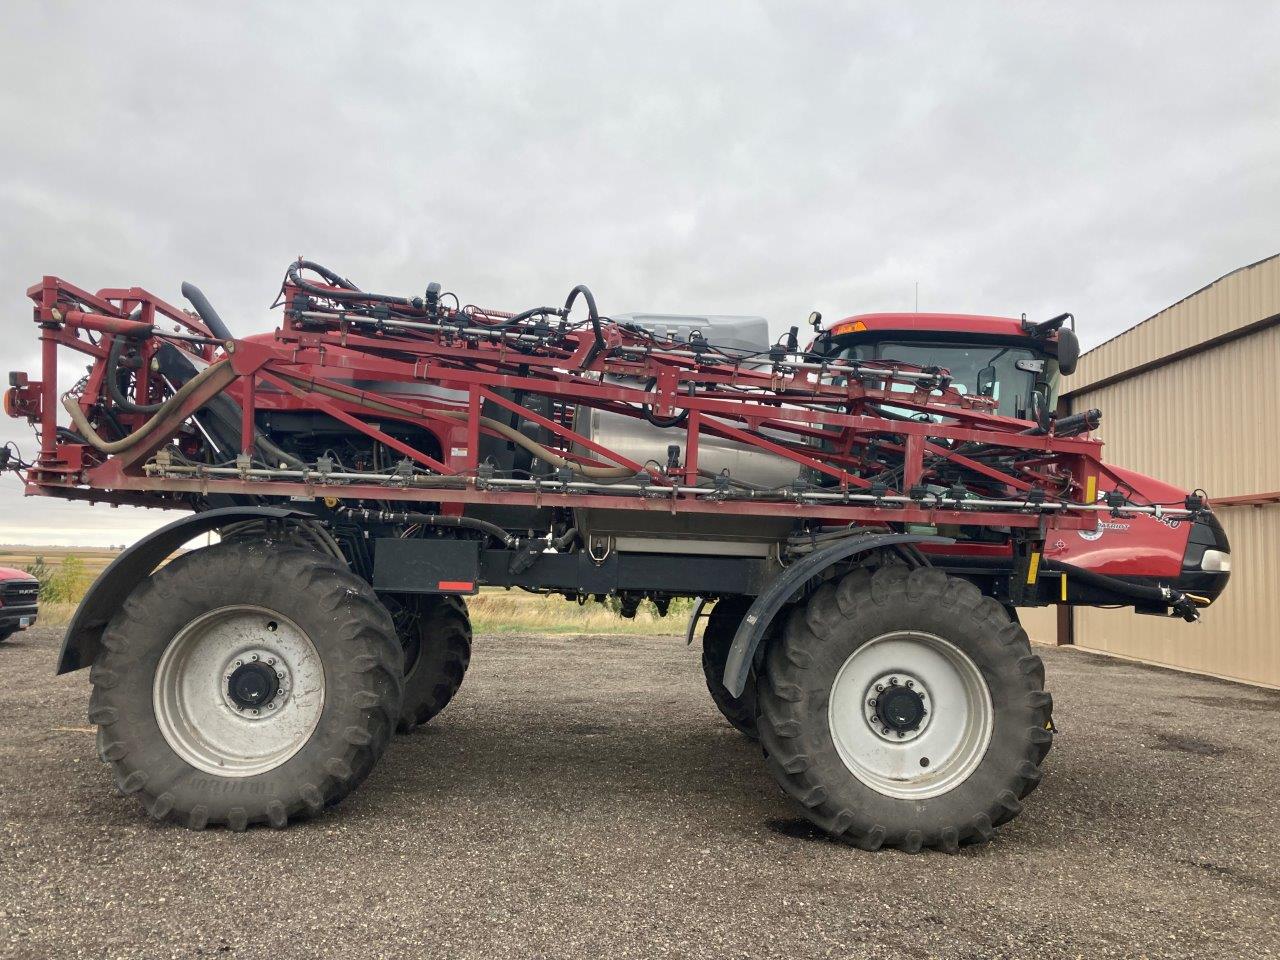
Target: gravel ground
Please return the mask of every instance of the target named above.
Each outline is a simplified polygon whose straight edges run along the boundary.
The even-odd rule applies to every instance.
[[[114,797],[85,720],[88,676],[51,677],[59,630],[42,627],[0,647],[0,957],[390,957],[1099,957],[1280,956],[1280,694],[1051,648],[1043,649],[1061,731],[1040,789],[993,843],[957,854],[864,853],[818,837],[800,821],[765,772],[754,747],[725,725],[709,702],[693,650],[670,638],[503,637],[478,639],[471,674],[457,701],[430,727],[396,740],[362,790],[324,818],[283,831],[194,833],[149,821],[134,802]]]

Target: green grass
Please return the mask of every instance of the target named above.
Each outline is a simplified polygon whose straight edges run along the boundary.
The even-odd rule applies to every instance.
[[[536,633],[549,634],[577,634],[684,635],[689,605],[674,603],[668,618],[659,617],[651,604],[643,604],[634,619],[624,619],[606,606],[590,600],[584,605],[558,597],[550,597],[486,587],[477,595],[466,599],[475,633],[504,634]],[[42,600],[38,623],[43,626],[64,626],[68,624],[84,592],[115,555],[116,551],[89,548],[43,547],[0,547],[0,565],[25,569],[41,556],[48,568],[56,572],[72,557],[71,566],[83,571],[69,597],[59,595],[56,602]]]

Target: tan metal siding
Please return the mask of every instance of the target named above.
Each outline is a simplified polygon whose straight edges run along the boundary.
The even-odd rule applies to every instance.
[[[1064,390],[1073,394],[1086,389],[1092,384],[1124,373],[1142,365],[1173,355],[1280,314],[1280,254],[1269,259],[1233,272],[1080,357],[1076,373],[1065,381]]]
[[[1020,623],[1032,641],[1052,645],[1057,643],[1057,606],[1052,606],[1033,608],[1021,608],[1018,612]]]
[[[1201,622],[1192,626],[1179,620],[1138,615],[1131,610],[1076,608],[1075,639],[1079,647],[1249,682],[1280,686],[1280,565],[1276,546],[1280,541],[1280,505],[1260,507],[1246,506],[1224,508],[1218,513],[1232,544],[1233,577],[1221,600],[1205,611]]]
[[[1105,415],[1097,436],[1105,441],[1104,459],[1189,489],[1202,486],[1212,498],[1280,491],[1280,453],[1275,442],[1280,422],[1280,326],[1272,326],[1137,375],[1072,397],[1074,411],[1097,406]],[[1280,686],[1280,560],[1280,505],[1223,507],[1218,512],[1233,546],[1233,576],[1227,591],[1195,627],[1178,621],[1137,615],[1130,610],[1111,611],[1082,608],[1076,610],[1074,640],[1080,647],[1251,682]]]
[[[1280,326],[1274,326],[1116,383],[1071,397],[1073,411],[1096,407],[1103,412],[1103,423],[1095,435],[1105,441],[1104,460],[1189,489],[1203,487],[1212,498],[1280,491],[1280,452],[1276,443],[1280,426]]]

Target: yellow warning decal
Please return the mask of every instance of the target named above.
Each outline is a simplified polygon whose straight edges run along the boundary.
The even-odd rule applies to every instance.
[[[1060,583],[1061,583],[1060,592],[1060,597],[1061,601],[1066,602],[1068,598],[1067,581],[1067,577],[1066,573],[1062,573]]]
[[[1086,485],[1086,491],[1085,502],[1091,504],[1097,501],[1097,479],[1095,475],[1091,475],[1087,478]]]
[[[1040,552],[1036,551],[1031,554],[1027,577],[1027,584],[1033,585],[1037,582],[1040,559]]]

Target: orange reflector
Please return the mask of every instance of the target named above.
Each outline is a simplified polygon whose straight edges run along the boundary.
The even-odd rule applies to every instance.
[[[833,335],[837,335],[856,332],[861,332],[867,330],[866,324],[860,320],[839,323],[833,327],[831,331]]]
[[[437,589],[443,592],[470,592],[474,590],[474,582],[470,581],[438,581]]]

